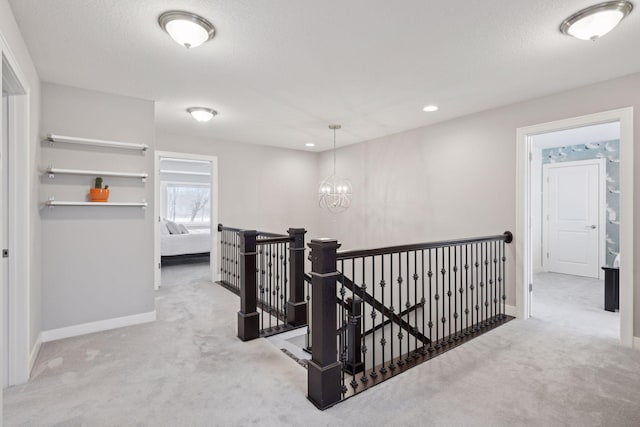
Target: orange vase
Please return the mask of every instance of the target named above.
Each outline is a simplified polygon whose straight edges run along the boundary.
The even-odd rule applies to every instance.
[[[90,188],[90,192],[89,194],[91,202],[106,202],[108,201],[109,193],[109,189]]]

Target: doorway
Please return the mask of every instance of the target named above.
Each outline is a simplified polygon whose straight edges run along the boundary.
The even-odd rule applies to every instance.
[[[27,240],[24,231],[28,202],[26,198],[16,196],[23,191],[27,193],[27,186],[24,177],[28,172],[14,165],[23,164],[28,131],[28,99],[22,76],[12,65],[16,63],[0,39],[0,50],[2,54],[2,103],[0,107],[2,118],[0,153],[0,221],[0,242],[1,246],[0,277],[2,288],[2,366],[3,388],[28,381],[31,364],[38,349],[38,344],[30,353],[29,312],[28,274],[24,250]]]
[[[516,251],[520,254],[516,264],[516,299],[518,316],[525,319],[544,312],[542,304],[545,300],[558,303],[579,302],[589,305],[589,309],[573,311],[576,324],[590,316],[600,325],[612,325],[612,336],[619,337],[622,344],[630,347],[633,343],[633,273],[631,265],[621,262],[619,272],[620,305],[619,314],[604,312],[604,286],[600,267],[613,264],[620,253],[622,258],[633,260],[633,108],[616,110],[517,129],[517,219],[516,230],[520,237],[516,242]],[[618,139],[597,135],[613,129],[618,133]],[[610,175],[609,165],[619,169],[619,179]],[[619,212],[611,206],[610,195],[618,199]],[[562,142],[549,145],[554,136],[564,137]],[[548,210],[559,209],[554,220]],[[559,291],[558,282],[563,286],[565,294]],[[576,193],[590,191],[590,195]],[[543,209],[543,195],[547,200]],[[549,197],[549,191],[557,192]],[[614,229],[620,237],[614,236]],[[566,316],[560,320],[566,323]],[[592,245],[597,241],[597,249]]]
[[[194,272],[206,274],[207,280],[215,281],[217,277],[217,240],[218,208],[217,157],[210,156],[157,151],[155,159],[155,216],[156,220],[155,235],[155,277],[154,284],[156,291],[163,283],[163,276],[170,277],[173,271],[182,276]]]

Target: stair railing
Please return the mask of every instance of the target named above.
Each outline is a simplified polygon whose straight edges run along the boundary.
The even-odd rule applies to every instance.
[[[339,252],[340,244],[335,239],[314,239],[309,243],[312,266],[311,277],[310,337],[312,358],[308,366],[308,397],[319,409],[324,409],[465,342],[512,319],[506,315],[506,247],[514,238],[509,231],[501,235],[372,249]]]
[[[245,341],[306,325],[307,321],[307,303],[304,290],[304,256],[305,246],[304,237],[306,230],[302,228],[290,228],[286,235],[274,233],[228,227],[218,224],[220,234],[220,279],[219,283],[240,296],[240,310],[238,314],[238,337]]]

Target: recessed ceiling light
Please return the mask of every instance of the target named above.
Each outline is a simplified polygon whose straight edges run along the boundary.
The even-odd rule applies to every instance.
[[[202,17],[192,13],[181,11],[168,11],[159,16],[158,21],[159,25],[178,43],[188,48],[196,47],[213,38],[215,34],[215,29],[209,21]]]
[[[428,105],[423,108],[423,111],[428,112],[434,112],[439,110],[439,107],[435,105]]]
[[[596,40],[614,29],[633,9],[633,4],[626,0],[624,1],[611,1],[597,4],[579,11],[563,21],[560,27],[562,33],[575,37],[582,40]]]
[[[207,122],[211,120],[218,113],[214,110],[209,108],[203,107],[192,107],[185,110],[196,120],[200,122]]]
[[[315,145],[315,143],[309,142],[304,144],[306,145],[304,146],[309,147],[314,147]]]

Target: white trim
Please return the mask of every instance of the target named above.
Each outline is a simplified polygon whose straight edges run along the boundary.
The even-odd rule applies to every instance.
[[[640,337],[633,336],[633,348],[637,350],[640,350]]]
[[[633,346],[634,290],[634,266],[633,235],[634,192],[633,169],[634,164],[633,107],[618,109],[516,129],[516,231],[514,240],[516,245],[516,304],[518,316],[526,320],[530,315],[530,302],[528,286],[532,278],[530,219],[529,215],[530,205],[530,167],[529,155],[532,135],[596,124],[619,121],[621,133],[620,140],[620,179],[621,202],[620,209],[620,249],[622,261],[620,271],[620,339],[623,346],[629,347]]]
[[[44,343],[72,337],[110,330],[135,325],[152,322],[156,320],[156,310],[149,312],[97,321],[44,331],[41,334],[41,341]]]
[[[543,179],[542,190],[542,231],[543,235],[542,242],[543,253],[549,253],[549,224],[547,219],[549,215],[549,203],[548,198],[549,186],[548,177],[549,169],[554,169],[573,166],[598,165],[598,264],[598,279],[603,280],[604,276],[603,271],[600,267],[606,265],[606,178],[606,159],[591,159],[542,164],[543,171],[542,175]],[[546,257],[542,257],[542,271],[549,271],[549,259]]]
[[[10,304],[14,309],[9,314],[9,345],[11,353],[9,360],[9,377],[7,382],[11,385],[20,384],[28,381],[30,373],[29,367],[30,355],[30,334],[31,268],[31,244],[30,209],[33,200],[23,195],[32,195],[31,186],[33,179],[31,175],[32,168],[30,162],[35,138],[30,129],[30,114],[31,90],[28,81],[4,36],[0,33],[0,57],[4,56],[23,89],[25,94],[10,97],[10,103],[16,112],[10,119],[15,120],[9,150],[11,169],[10,181],[13,186],[10,195],[10,207],[13,224],[11,228],[14,232],[10,247],[9,269],[12,300]],[[4,309],[0,308],[0,317]]]
[[[511,316],[517,317],[517,311],[516,306],[509,305],[505,305],[505,314]]]
[[[30,354],[29,365],[29,372],[33,371],[32,370],[40,350],[42,345],[42,334],[40,333],[37,338],[33,348]]]
[[[184,153],[161,151],[155,151],[154,172],[154,264],[154,289],[158,290],[161,284],[161,272],[160,265],[161,261],[160,246],[160,224],[159,220],[162,215],[160,203],[160,176],[161,158],[164,157],[186,162],[210,162],[211,166],[210,173],[211,204],[210,209],[210,230],[211,240],[210,263],[210,280],[213,281],[218,277],[217,252],[218,244],[218,234],[217,230],[218,218],[218,158],[214,156]]]

